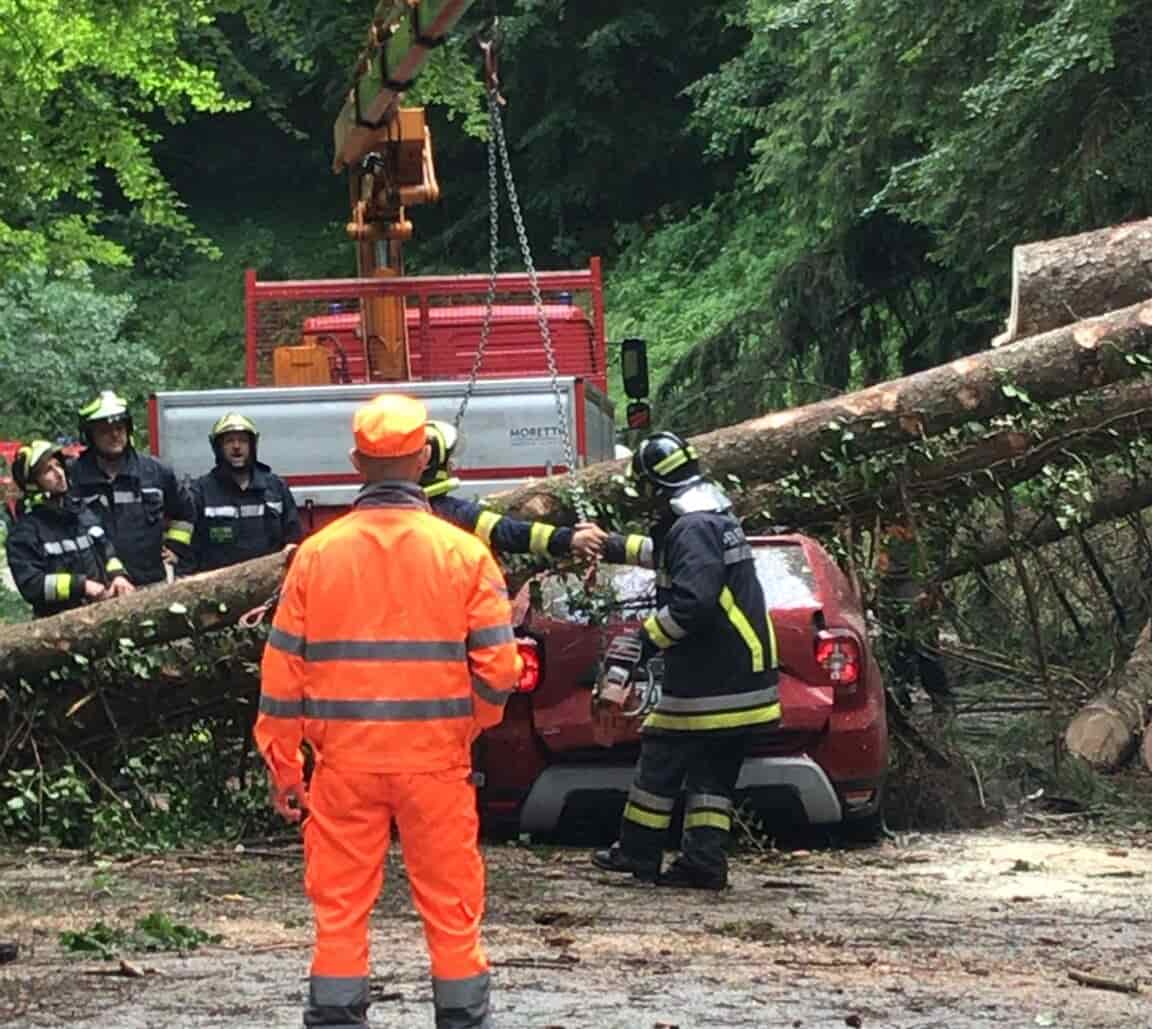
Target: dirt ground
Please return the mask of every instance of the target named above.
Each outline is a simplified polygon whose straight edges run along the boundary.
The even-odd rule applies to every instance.
[[[911,835],[865,850],[803,850],[740,855],[735,864],[733,888],[722,895],[682,893],[622,882],[588,867],[583,850],[504,845],[488,847],[490,901],[485,933],[494,967],[496,1023],[502,1029],[693,1029],[697,1027],[1074,1027],[1152,1028],[1152,982],[1135,995],[1076,984],[1070,970],[1126,981],[1147,975],[1152,935],[1152,833],[1088,834],[1066,822],[960,833]],[[87,1029],[296,1028],[306,984],[310,920],[300,887],[299,852],[249,851],[242,853],[184,854],[109,863],[56,853],[0,853],[0,938],[20,941],[20,959],[0,967],[0,1025]],[[406,1029],[433,1025],[422,940],[394,853],[388,890],[374,922],[373,1025]],[[57,934],[103,922],[127,926],[154,909],[224,938],[189,954],[127,954],[129,978],[117,962],[78,959],[63,952]]]

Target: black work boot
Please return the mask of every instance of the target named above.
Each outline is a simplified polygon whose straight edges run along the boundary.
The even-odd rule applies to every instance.
[[[712,871],[676,861],[657,880],[657,885],[674,888],[720,891],[728,888],[727,871]]]
[[[607,849],[594,851],[590,859],[593,865],[605,871],[620,873],[630,873],[638,880],[646,882],[657,882],[660,873],[659,861],[654,863],[629,856],[620,847],[618,843]]]

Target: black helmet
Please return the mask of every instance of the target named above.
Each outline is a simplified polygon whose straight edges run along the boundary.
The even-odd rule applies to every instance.
[[[431,449],[431,456],[420,479],[420,485],[426,487],[448,481],[450,477],[450,463],[459,441],[458,430],[451,424],[443,421],[431,420],[426,423],[426,440]]]
[[[698,457],[694,449],[679,436],[670,432],[657,432],[645,438],[634,453],[628,471],[629,477],[638,483],[648,485],[657,491],[670,492],[700,482],[702,478]]]
[[[133,423],[126,401],[112,390],[106,390],[79,410],[79,434],[86,444],[93,445],[91,434],[91,423],[98,421],[113,423],[122,421],[126,423],[130,443],[133,435]]]
[[[248,434],[250,441],[249,463],[255,463],[258,443],[260,435],[254,422],[245,415],[233,411],[222,416],[215,422],[210,431],[209,441],[217,461],[221,461],[221,454],[219,442],[220,437],[228,433],[241,432]]]
[[[36,492],[36,475],[45,461],[62,453],[62,447],[43,440],[35,440],[20,448],[12,464],[12,478],[19,489],[25,493]]]

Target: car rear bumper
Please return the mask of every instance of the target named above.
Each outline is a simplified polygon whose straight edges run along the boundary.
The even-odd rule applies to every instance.
[[[542,834],[555,831],[559,826],[566,807],[579,797],[594,794],[618,794],[617,800],[622,803],[633,780],[635,769],[630,765],[601,766],[570,765],[548,767],[536,779],[521,809],[519,831],[530,834]],[[840,823],[844,813],[837,791],[818,764],[806,756],[772,756],[768,757],[751,757],[745,760],[737,787],[738,792],[754,794],[785,794],[794,799],[810,824]]]

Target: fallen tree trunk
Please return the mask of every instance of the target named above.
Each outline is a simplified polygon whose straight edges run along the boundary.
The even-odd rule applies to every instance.
[[[1152,298],[1152,218],[1091,232],[1018,246],[1013,249],[1011,306],[1006,331],[992,342],[995,347]]]
[[[1152,360],[1152,303],[1144,303],[900,379],[798,409],[773,413],[701,436],[693,441],[711,473],[723,481],[726,475],[767,484],[800,467],[826,465],[821,456],[834,449],[847,465],[862,457],[911,443],[963,424],[1020,410],[1026,394],[1028,406],[1132,379]],[[41,675],[51,669],[116,651],[122,639],[149,645],[233,625],[241,613],[270,597],[279,579],[284,558],[273,556],[79,610],[0,631],[0,681]],[[993,462],[1011,464],[1030,448],[1036,460],[1044,459],[1043,441],[1011,431],[975,445],[966,454],[921,475],[924,489],[936,488]],[[555,478],[532,483],[501,497],[506,507],[554,518],[572,506],[565,479]],[[1085,410],[1066,421],[1071,432],[1091,421],[1117,411],[1139,429],[1149,387],[1132,386],[1130,392],[1090,401]],[[577,473],[581,483],[598,504],[622,500],[621,462],[601,464]],[[853,501],[858,509],[892,497],[862,493]],[[804,512],[803,521],[810,524],[827,512]]]
[[[82,664],[94,657],[123,650],[122,640],[129,640],[127,647],[155,645],[235,625],[242,614],[271,597],[280,581],[286,555],[281,553],[180,580],[173,584],[142,589],[130,595],[45,618],[0,628],[0,682],[36,676],[70,664]]]
[[[1143,303],[896,380],[800,408],[772,413],[693,438],[693,443],[711,474],[723,481],[728,475],[767,483],[802,466],[817,464],[826,450],[842,453],[847,460],[909,444],[973,420],[982,420],[1021,409],[1021,390],[1033,405],[1138,377],[1143,370],[1142,358],[1152,357],[1152,303]],[[575,516],[568,480],[554,476],[490,498],[505,510],[555,518]],[[576,473],[580,487],[599,502],[619,503],[624,500],[623,461],[601,463]]]
[[[1069,752],[1101,770],[1112,770],[1121,766],[1133,752],[1138,735],[1146,728],[1145,713],[1152,698],[1152,623],[1147,623],[1142,631],[1131,655],[1108,689],[1094,698],[1080,710],[1070,723],[1065,734],[1065,743]]]
[[[734,495],[734,505],[744,517],[770,510],[770,521],[799,528],[831,522],[846,514],[863,514],[902,508],[906,500],[933,500],[971,496],[1031,479],[1047,464],[1057,463],[1071,455],[1078,457],[1115,450],[1118,443],[1152,433],[1152,380],[1141,380],[1078,396],[1080,403],[1072,415],[1039,429],[1012,429],[987,436],[944,457],[921,464],[907,464],[903,478],[888,474],[879,482],[868,482],[865,476],[850,473],[843,481],[831,483],[825,490],[828,499],[782,491],[773,482]]]

